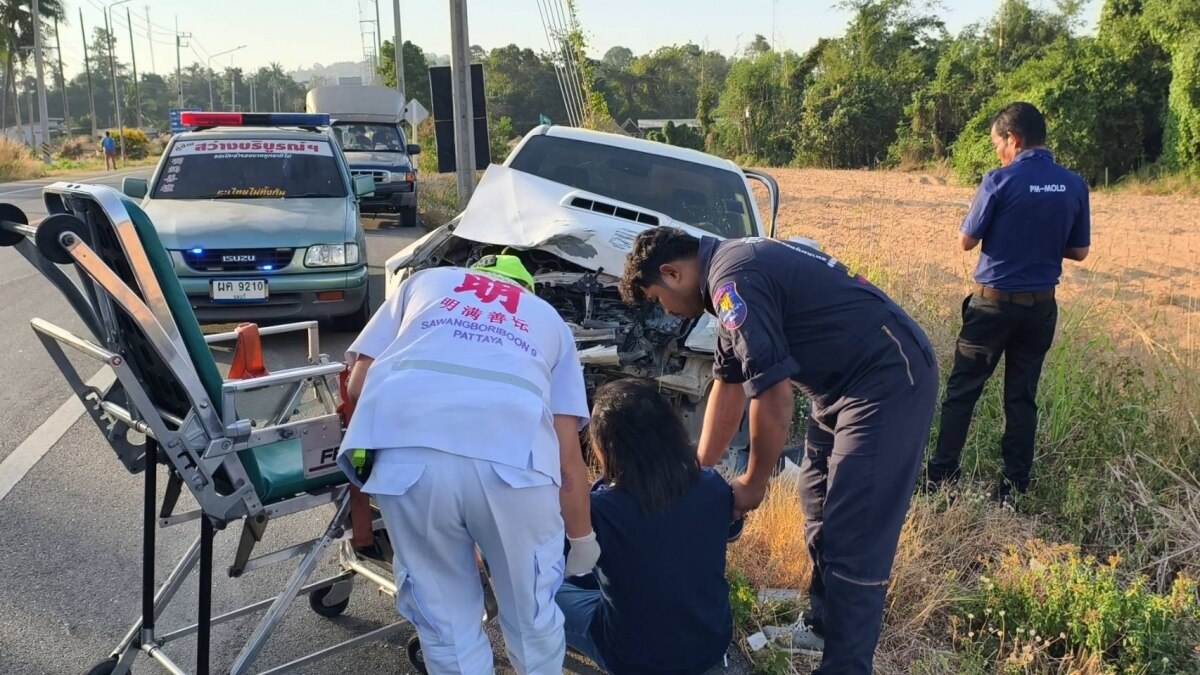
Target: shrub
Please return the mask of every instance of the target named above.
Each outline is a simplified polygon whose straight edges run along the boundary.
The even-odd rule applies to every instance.
[[[1091,557],[1082,557],[1075,546],[1049,546],[1035,539],[1018,548],[1012,547],[996,562],[987,566],[988,575],[981,577],[982,592],[966,605],[967,644],[988,649],[1009,661],[1024,655],[1032,662],[1021,664],[1043,673],[1055,659],[1096,659],[1120,673],[1165,674],[1195,671],[1197,641],[1200,637],[1200,605],[1195,581],[1180,575],[1162,595],[1150,591],[1145,577],[1138,576],[1126,584],[1121,581],[1119,557],[1102,564]]]
[[[76,160],[95,155],[98,151],[99,147],[98,141],[86,135],[78,135],[63,140],[57,154],[60,159]]]
[[[35,159],[25,144],[6,138],[0,138],[0,181],[23,180],[41,176],[44,172],[42,164]]]
[[[129,159],[137,160],[146,158],[150,152],[150,140],[144,132],[137,129],[125,128],[120,133],[110,130],[117,143],[117,150],[119,156],[121,145],[121,138],[122,134],[124,138],[125,157]]]

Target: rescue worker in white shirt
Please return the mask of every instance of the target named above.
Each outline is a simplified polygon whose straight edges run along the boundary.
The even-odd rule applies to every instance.
[[[487,256],[474,268],[437,268],[420,271],[408,278],[374,316],[346,353],[353,364],[348,389],[356,408],[339,453],[339,466],[358,484],[354,456],[370,452],[370,473],[361,487],[379,506],[393,544],[398,611],[416,627],[429,673],[474,675],[493,672],[493,656],[482,626],[484,599],[476,564],[476,544],[488,563],[509,659],[519,674],[561,675],[565,650],[564,617],[553,599],[565,576],[591,572],[600,553],[591,524],[588,483],[578,436],[589,417],[583,377],[572,334],[555,310],[532,292],[533,278],[514,255]],[[564,564],[564,527],[571,546]]]

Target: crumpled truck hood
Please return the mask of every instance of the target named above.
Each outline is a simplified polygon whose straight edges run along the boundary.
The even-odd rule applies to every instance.
[[[525,172],[493,164],[485,173],[454,231],[455,236],[477,242],[518,248],[543,250],[590,270],[620,276],[633,241],[640,232],[654,226],[644,221],[656,218],[658,225],[682,228],[697,236],[715,236],[704,231],[674,220],[664,214],[541,178]]]

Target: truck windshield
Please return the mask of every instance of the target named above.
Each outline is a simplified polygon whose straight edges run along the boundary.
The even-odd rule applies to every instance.
[[[239,139],[188,140],[177,141],[158,176],[152,196],[156,199],[242,199],[265,198],[344,198],[347,194],[346,182],[329,142],[310,139],[288,140]]]
[[[333,126],[338,140],[344,151],[351,152],[369,152],[373,151],[394,152],[403,152],[406,147],[406,140],[400,129],[396,125],[364,123],[338,123]]]
[[[559,183],[665,214],[676,220],[726,238],[757,236],[752,214],[753,206],[742,176],[734,171],[669,157],[601,144],[549,136],[536,136],[529,139],[511,161],[510,167]]]

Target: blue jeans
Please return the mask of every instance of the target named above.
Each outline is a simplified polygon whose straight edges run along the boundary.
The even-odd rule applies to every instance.
[[[601,591],[596,587],[594,575],[569,578],[564,582],[555,596],[555,600],[565,618],[564,632],[568,647],[580,653],[594,662],[601,671],[607,672],[598,648],[590,633],[589,628],[602,602]]]

